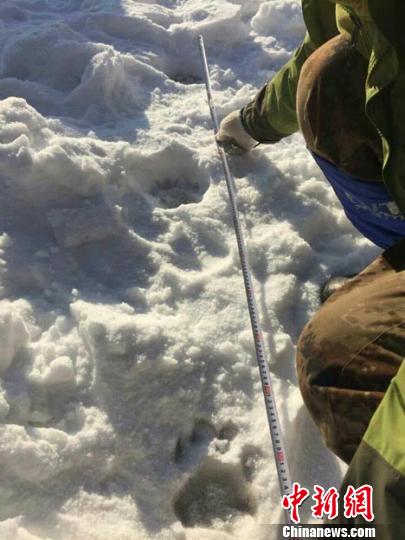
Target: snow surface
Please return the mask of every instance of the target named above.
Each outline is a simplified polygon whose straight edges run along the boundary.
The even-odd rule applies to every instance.
[[[245,104],[287,59],[304,34],[298,0],[159,0],[1,0],[0,13],[0,535],[3,540],[64,539],[257,540],[272,538],[266,524],[280,521],[278,489],[225,184],[213,139],[196,38],[201,33],[205,36],[217,105],[221,116]],[[300,134],[273,146],[255,150],[249,157],[232,159],[241,210],[293,479],[307,485],[339,485],[343,467],[324,447],[303,406],[297,386],[293,350],[303,324],[317,308],[319,286],[329,275],[361,269],[378,252],[354,231],[304,147]]]

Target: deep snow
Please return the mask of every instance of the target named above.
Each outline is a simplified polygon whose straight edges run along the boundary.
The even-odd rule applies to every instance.
[[[272,533],[264,525],[279,522],[279,495],[225,184],[213,140],[196,38],[201,32],[205,38],[220,116],[243,105],[289,56],[304,35],[299,0],[163,0],[159,2],[122,0],[1,0],[0,13],[0,535],[3,540],[62,539],[178,540],[269,539]],[[232,159],[241,210],[293,479],[307,485],[339,485],[343,467],[324,447],[303,406],[294,375],[294,344],[305,322],[318,306],[319,286],[329,275],[360,270],[378,251],[355,232],[304,147],[300,134],[271,147],[261,147],[248,157]]]

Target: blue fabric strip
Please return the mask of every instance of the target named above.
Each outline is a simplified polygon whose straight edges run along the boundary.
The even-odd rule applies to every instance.
[[[312,152],[314,158],[334,190],[343,207],[347,217],[356,228],[366,237],[374,243],[384,249],[391,247],[401,239],[405,237],[405,217],[400,211],[382,182],[365,181],[344,172],[331,163]]]

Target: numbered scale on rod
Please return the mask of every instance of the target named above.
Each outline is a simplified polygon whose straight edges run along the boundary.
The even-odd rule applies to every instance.
[[[282,498],[290,495],[292,491],[292,486],[280,424],[272,388],[272,380],[265,353],[264,341],[259,319],[258,312],[248,260],[247,251],[242,231],[236,199],[236,188],[234,179],[230,169],[225,151],[217,144],[219,154],[224,170],[231,205],[232,215],[238,246],[251,323],[255,345],[256,355],[260,373],[268,420]],[[215,135],[219,129],[218,119],[213,97],[208,64],[203,37],[199,35],[199,44],[204,70],[206,88]],[[290,514],[286,512],[285,517],[287,524],[291,524]]]

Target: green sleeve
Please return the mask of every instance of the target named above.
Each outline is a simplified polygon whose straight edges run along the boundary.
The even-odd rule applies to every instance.
[[[246,130],[253,138],[262,143],[273,143],[286,136],[290,135],[298,130],[298,123],[296,111],[296,92],[301,68],[305,61],[316,48],[308,35],[293,57],[261,90],[253,100],[247,106],[242,109],[242,121]]]

